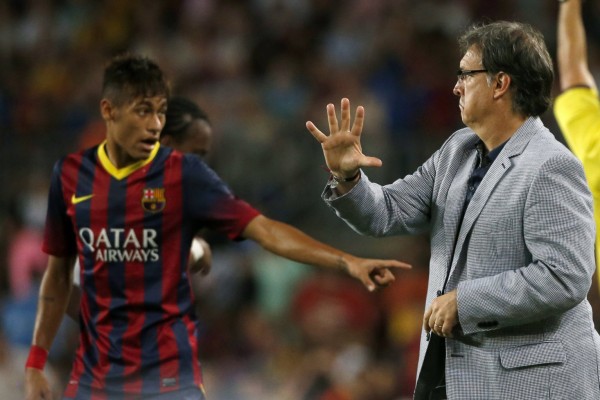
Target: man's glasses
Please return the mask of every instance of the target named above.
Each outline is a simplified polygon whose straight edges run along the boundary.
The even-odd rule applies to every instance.
[[[460,68],[457,72],[457,78],[459,82],[463,82],[464,81],[466,77],[474,75],[478,73],[482,73],[487,72],[489,71],[486,69],[466,70],[460,70]]]

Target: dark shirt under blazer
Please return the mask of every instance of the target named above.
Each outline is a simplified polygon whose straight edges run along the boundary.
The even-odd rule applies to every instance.
[[[460,326],[446,342],[445,372],[448,399],[475,399],[600,399],[600,338],[593,325],[591,308],[586,298],[595,268],[594,255],[595,228],[592,213],[592,200],[580,162],[543,125],[539,118],[529,118],[515,133],[501,151],[480,184],[461,219],[468,180],[474,168],[476,153],[472,150],[479,139],[469,127],[457,131],[413,174],[385,186],[370,182],[365,174],[349,193],[338,197],[327,187],[322,198],[357,232],[373,236],[383,236],[429,232],[431,244],[428,290],[425,307],[429,306],[437,291],[458,289],[458,310]],[[419,371],[428,344],[424,332],[421,337]],[[444,288],[446,272],[450,275]]]

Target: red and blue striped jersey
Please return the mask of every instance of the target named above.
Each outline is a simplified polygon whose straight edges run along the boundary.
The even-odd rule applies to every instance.
[[[153,394],[203,386],[197,353],[196,320],[192,312],[192,296],[189,283],[187,265],[190,246],[194,235],[200,228],[207,227],[225,234],[232,240],[239,239],[246,225],[260,213],[245,202],[235,197],[219,177],[197,157],[183,154],[157,144],[150,158],[122,169],[115,168],[108,158],[103,145],[67,156],[55,164],[51,183],[43,251],[59,258],[78,254],[82,295],[80,317],[80,340],[65,397],[76,398],[78,390],[102,389],[108,393]]]

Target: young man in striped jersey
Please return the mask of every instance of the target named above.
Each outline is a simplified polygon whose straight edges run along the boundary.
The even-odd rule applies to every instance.
[[[207,114],[195,102],[183,97],[171,97],[168,101],[168,108],[166,114],[166,120],[160,136],[160,145],[169,147],[180,152],[194,154],[202,158],[206,157],[212,148],[213,136],[212,127]],[[199,297],[202,278],[210,272],[212,260],[212,252],[208,243],[201,236],[196,236],[193,240],[190,253],[188,266],[192,291],[197,302]],[[80,265],[76,261],[74,271],[74,281],[67,309],[67,313],[75,322],[79,321],[81,295],[80,284]]]
[[[69,382],[64,395],[65,399],[204,399],[200,367],[197,357],[196,326],[187,272],[187,263],[193,236],[203,226],[225,233],[231,240],[251,238],[272,252],[299,262],[345,271],[362,281],[369,290],[394,280],[389,267],[410,267],[396,260],[377,260],[358,258],[316,241],[291,226],[269,219],[245,202],[235,197],[219,177],[198,158],[160,146],[158,140],[165,121],[169,88],[163,73],[155,63],[145,58],[125,55],[115,58],[105,69],[101,109],[107,128],[106,141],[98,146],[65,157],[55,164],[49,196],[44,249],[50,256],[41,288],[32,348],[26,367],[26,400],[50,399],[50,390],[42,368],[68,302],[75,256],[80,259],[82,294],[80,320],[80,340]]]

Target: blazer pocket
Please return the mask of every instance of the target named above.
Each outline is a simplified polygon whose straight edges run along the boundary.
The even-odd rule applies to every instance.
[[[566,357],[564,347],[562,343],[558,341],[548,341],[541,343],[508,348],[500,351],[500,362],[503,367],[507,369],[513,369],[538,365],[555,364],[560,364],[566,362]]]
[[[500,232],[509,231],[519,228],[519,221],[517,218],[507,217],[501,217],[491,220],[479,221],[476,223],[480,225],[481,231],[485,234],[491,234]]]

